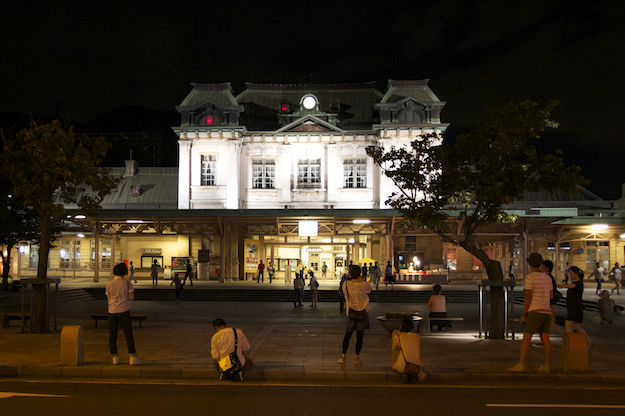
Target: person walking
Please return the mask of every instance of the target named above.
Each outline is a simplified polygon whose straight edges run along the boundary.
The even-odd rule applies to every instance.
[[[294,306],[295,308],[304,306],[303,305],[303,294],[305,283],[303,278],[298,274],[297,273],[293,283],[294,285]]]
[[[322,279],[326,279],[327,268],[326,262],[324,262],[321,268],[322,272]]]
[[[193,285],[193,268],[190,260],[188,258],[186,261],[186,269],[183,284],[186,284],[187,277],[188,279],[189,277],[190,285]]]
[[[240,329],[233,328],[227,325],[223,319],[219,318],[213,321],[213,326],[216,332],[211,339],[211,355],[214,360],[215,366],[218,370],[220,374],[220,379],[222,379],[221,370],[218,363],[224,358],[236,351],[236,355],[242,366],[242,370],[238,374],[234,374],[231,381],[244,380],[243,375],[249,371],[253,365],[252,360],[246,357],[245,353],[250,350],[250,344],[244,332]]]
[[[313,271],[310,271],[310,278],[309,283],[311,303],[310,307],[317,307],[317,303],[318,291],[319,284],[316,277],[315,276]]]
[[[526,360],[531,344],[532,334],[539,332],[543,344],[544,358],[544,362],[537,371],[549,373],[550,369],[550,361],[552,348],[549,337],[549,333],[551,318],[551,309],[549,305],[549,301],[553,296],[553,292],[551,280],[548,275],[540,270],[543,263],[543,259],[541,255],[537,253],[531,253],[527,260],[533,272],[525,277],[523,313],[519,321],[524,327],[523,341],[522,342],[519,363],[507,369],[512,372],[524,372],[526,368]]]
[[[269,278],[270,285],[272,282],[275,271],[275,267],[274,267],[272,262],[270,262],[269,261],[267,269]]]
[[[594,278],[597,284],[596,293],[598,296],[602,288],[602,282],[604,278],[605,270],[600,264],[601,263],[597,262],[596,265],[595,269],[592,274],[587,278],[589,279]],[[569,268],[569,278],[571,274]]]
[[[371,269],[371,282],[375,287],[377,291],[379,286],[379,285],[382,274],[382,273],[378,264],[376,261],[374,265]]]
[[[175,289],[176,301],[179,302],[181,301],[180,294],[182,286],[182,284],[178,275],[179,274],[174,274],[174,277],[171,282],[170,285],[175,284]]]
[[[584,286],[582,281],[584,274],[582,270],[576,266],[572,266],[569,270],[569,277],[572,283],[558,285],[559,288],[567,288],[567,314],[565,322],[565,326],[566,332],[570,333],[575,332],[584,334],[586,338],[588,348],[592,347],[593,343],[586,332],[582,327],[584,306],[582,302]]]
[[[360,354],[362,349],[363,343],[364,331],[370,328],[369,323],[368,311],[370,310],[368,293],[371,293],[371,287],[369,283],[364,281],[360,267],[356,265],[350,265],[348,270],[350,279],[343,283],[343,290],[345,294],[346,304],[346,332],[343,340],[341,357],[336,361],[341,364],[345,363],[345,358],[353,331],[357,330],[357,339],[354,360],[354,364],[361,364]]]
[[[108,305],[109,343],[109,347],[112,358],[112,362],[115,366],[120,363],[117,347],[117,341],[118,329],[120,324],[124,332],[130,357],[129,365],[139,365],[141,363],[136,353],[130,316],[131,302],[134,298],[134,289],[129,281],[127,281],[122,277],[128,273],[127,267],[123,262],[115,265],[113,271],[115,276],[113,280],[107,283],[105,291],[107,299]]]
[[[261,279],[262,281],[263,284],[264,282],[264,275],[265,265],[264,265],[262,260],[260,260],[258,267],[257,283],[261,283]]]
[[[137,282],[135,275],[135,269],[132,261],[130,261],[129,280],[130,281],[134,280],[135,285]]]
[[[339,286],[338,292],[340,305],[340,311],[341,315],[344,312],[345,308],[345,294],[343,290],[343,285],[345,281],[349,279],[348,275],[347,274],[343,274],[340,281]]]
[[[363,280],[365,281],[369,280],[367,279],[368,275],[368,271],[367,264],[365,263],[363,263],[363,265],[361,269]]]
[[[617,295],[620,295],[620,284],[622,276],[622,271],[620,267],[619,263],[615,263],[615,264],[614,268],[610,271],[610,276],[613,280],[615,284],[615,288],[614,287],[611,291],[613,294],[615,289],[617,292]]]
[[[155,259],[151,267],[151,274],[153,285],[153,286],[157,286],[158,280],[158,274],[160,266],[159,265],[157,260]]]

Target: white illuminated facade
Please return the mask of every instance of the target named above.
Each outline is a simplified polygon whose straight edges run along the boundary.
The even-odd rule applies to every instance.
[[[366,148],[371,145],[390,146],[407,145],[422,134],[443,132],[448,125],[440,122],[440,113],[445,103],[440,101],[424,81],[391,81],[385,93],[375,90],[375,83],[307,85],[246,84],[246,90],[235,96],[230,84],[193,84],[192,90],[177,109],[181,114],[181,126],[174,129],[179,138],[179,165],[178,208],[185,209],[385,209],[384,202],[394,189],[392,184],[366,154]]]

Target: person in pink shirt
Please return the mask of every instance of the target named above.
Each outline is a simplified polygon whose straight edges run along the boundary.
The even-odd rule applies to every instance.
[[[531,339],[534,333],[539,333],[543,344],[544,354],[544,363],[539,367],[539,372],[550,372],[550,360],[552,348],[549,337],[551,318],[551,314],[550,301],[553,296],[553,288],[551,278],[545,273],[540,271],[543,260],[542,256],[537,253],[531,253],[527,260],[532,270],[530,274],[525,277],[524,295],[525,294],[523,314],[519,321],[524,327],[524,332],[519,362],[514,366],[507,369],[512,372],[525,372],[527,356],[531,345]]]

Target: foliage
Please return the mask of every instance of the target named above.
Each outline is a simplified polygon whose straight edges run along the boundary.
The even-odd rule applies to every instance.
[[[117,182],[106,169],[98,168],[110,146],[103,137],[76,137],[72,128],[64,128],[57,119],[48,124],[39,125],[32,120],[28,127],[9,137],[3,137],[4,142],[3,151],[0,157],[0,172],[11,181],[15,195],[23,199],[25,204],[33,207],[41,220],[39,250],[39,261],[37,278],[46,278],[47,266],[53,225],[65,215],[64,203],[76,203],[84,212],[91,212],[98,209],[99,202],[116,187]],[[36,331],[43,332],[45,327],[45,308],[37,314]],[[46,307],[45,293],[37,290],[37,309]]]
[[[486,110],[485,120],[469,133],[457,137],[453,145],[442,144],[442,138],[435,134],[424,135],[411,142],[409,147],[368,147],[367,152],[399,189],[390,196],[386,203],[400,212],[408,226],[416,226],[433,231],[444,241],[460,246],[478,258],[484,265],[490,280],[503,280],[503,274],[499,262],[490,259],[475,241],[475,233],[481,227],[496,223],[514,222],[516,218],[505,212],[506,205],[522,200],[527,192],[550,191],[560,190],[570,192],[587,183],[577,165],[566,166],[560,151],[556,154],[539,155],[532,142],[541,139],[540,135],[546,128],[557,128],[557,124],[551,117],[552,110],[558,103],[555,99],[542,108],[530,101],[508,105],[502,110]],[[491,319],[491,328],[498,325],[497,332],[502,332],[499,321]],[[459,220],[460,229],[450,229],[450,224]]]

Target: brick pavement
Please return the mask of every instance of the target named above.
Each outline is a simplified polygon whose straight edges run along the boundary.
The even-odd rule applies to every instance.
[[[136,301],[132,309],[138,313],[155,313],[155,317],[145,321],[142,328],[134,331],[138,354],[144,365],[129,367],[124,337],[121,330],[118,343],[122,364],[113,366],[108,351],[108,331],[105,326],[96,329],[92,320],[85,315],[86,311],[100,310],[106,306],[102,301],[68,302],[60,312],[59,325],[82,325],[84,332],[85,364],[77,367],[60,365],[60,334],[22,334],[18,327],[5,328],[0,338],[0,377],[64,377],[127,379],[215,380],[217,375],[210,357],[210,339],[214,332],[209,322],[216,317],[223,317],[227,323],[243,329],[249,338],[252,347],[250,355],[256,365],[248,375],[248,380],[276,382],[359,382],[400,383],[400,376],[391,371],[390,336],[373,317],[389,311],[418,310],[421,315],[427,314],[427,305],[372,303],[371,328],[365,334],[361,365],[352,364],[350,358],[355,345],[355,336],[352,340],[345,365],[336,364],[344,331],[344,317],[339,314],[337,304],[325,303],[314,309],[308,307],[293,309],[291,304],[252,302],[183,302],[179,304],[153,301]],[[545,375],[534,372],[513,374],[504,370],[518,361],[521,340],[485,340],[477,338],[477,305],[448,304],[449,315],[466,317],[464,322],[454,323],[453,333],[422,333],[422,362],[430,383],[494,383],[551,382],[557,383],[580,382],[601,382],[625,385],[625,365],[621,359],[625,316],[612,325],[599,325],[597,314],[587,314],[589,333],[596,346],[589,351],[590,372],[583,374],[566,374],[562,372],[560,338],[554,336],[553,374]],[[536,370],[541,361],[541,348],[531,348],[527,369]]]

